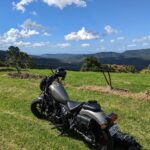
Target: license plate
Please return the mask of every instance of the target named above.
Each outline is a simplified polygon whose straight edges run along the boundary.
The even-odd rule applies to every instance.
[[[116,124],[114,125],[110,128],[109,129],[110,134],[111,136],[115,135],[118,131],[119,130],[117,125]]]

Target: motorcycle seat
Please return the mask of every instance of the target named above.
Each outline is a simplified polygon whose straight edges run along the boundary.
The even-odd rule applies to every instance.
[[[80,109],[80,105],[81,106],[85,103],[81,102],[69,101],[68,100],[67,105],[70,111],[74,111],[78,109],[79,107]]]
[[[87,102],[89,103],[85,103],[83,106],[84,109],[89,110],[96,112],[100,111],[101,107],[100,106],[97,102]]]

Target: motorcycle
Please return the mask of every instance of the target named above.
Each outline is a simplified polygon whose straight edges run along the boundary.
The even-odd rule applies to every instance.
[[[68,95],[62,83],[66,76],[66,70],[60,67],[55,70],[52,75],[43,78],[40,84],[40,88],[42,92],[39,97],[32,101],[31,106],[31,111],[36,117],[40,119],[44,119],[53,123],[55,128],[56,128],[60,131],[60,135],[71,134],[69,133],[74,133],[83,138],[86,143],[92,148],[96,150],[112,150],[116,149],[121,150],[141,150],[141,145],[132,137],[128,135],[121,132],[118,128],[118,126],[115,122],[118,116],[115,113],[107,114],[103,111],[100,105],[96,102],[98,101],[78,102],[70,100]]]

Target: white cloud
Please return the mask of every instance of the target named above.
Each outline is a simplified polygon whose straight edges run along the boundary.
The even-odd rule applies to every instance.
[[[24,29],[31,29],[38,30],[46,28],[40,24],[36,23],[38,22],[33,21],[30,19],[26,19],[22,25],[20,26]]]
[[[20,26],[25,30],[38,30],[36,31],[40,32],[45,36],[50,36],[50,35],[47,31],[46,27],[45,27],[42,25],[36,22],[31,20],[32,19],[26,19],[22,25]]]
[[[117,30],[113,28],[109,25],[106,25],[104,28],[104,29],[107,34],[118,33],[118,30]]]
[[[49,42],[31,42],[17,41],[19,42],[14,42],[14,44],[12,45],[23,47],[43,47],[49,45]]]
[[[17,41],[18,37],[20,39],[21,37],[22,39],[22,37],[19,30],[17,29],[11,28],[10,30],[3,34],[5,35],[1,36],[1,41],[3,41],[5,43],[11,43]]]
[[[100,42],[103,43],[104,41],[104,39],[101,39]]]
[[[14,8],[17,10],[22,11],[24,13],[26,9],[25,10],[25,6],[26,6],[33,2],[34,1],[36,0],[21,0],[20,2],[16,3],[14,2],[12,3]]]
[[[26,41],[27,39],[37,35],[41,34],[45,36],[49,36],[50,34],[46,31],[45,27],[37,23],[32,21],[31,19],[27,19],[20,27],[22,28],[11,28],[6,32],[1,35],[0,36],[0,43],[1,47],[7,47],[11,45],[27,47],[43,47],[49,44],[49,42],[30,42]]]
[[[22,30],[21,29],[20,34],[22,37],[23,38],[28,38],[32,36],[40,34],[39,33],[39,32],[35,30]]]
[[[122,36],[120,37],[118,37],[117,40],[124,40],[126,38]]]
[[[37,16],[37,12],[36,11],[33,11],[29,13],[33,15],[33,16]]]
[[[34,30],[23,30],[25,29],[20,30],[18,29],[12,28],[9,30],[1,36],[0,37],[0,43],[1,45],[5,45],[6,47],[10,45],[23,46],[29,46],[31,45],[30,42],[26,42],[22,41],[24,40],[31,37],[39,34],[40,33]]]
[[[67,5],[73,5],[73,4],[79,7],[86,7],[87,6],[85,0],[44,0],[42,1],[50,6],[54,6],[57,7],[61,9],[65,8]]]
[[[58,43],[56,46],[56,47],[61,48],[67,48],[71,46],[71,44],[69,43]]]
[[[59,8],[62,9],[66,7],[67,6],[73,5],[73,4],[77,6],[78,7],[86,7],[87,5],[85,0],[40,0],[50,6],[54,6]],[[26,9],[25,7],[31,3],[37,0],[21,0],[17,3],[14,1],[12,2],[13,8],[17,10],[22,12],[23,14],[26,10]],[[32,15],[36,15],[38,14],[34,11],[32,11],[31,13]]]
[[[50,45],[49,44],[49,42],[35,42],[37,43],[32,43],[32,47],[42,47]]]
[[[131,44],[127,45],[127,47],[136,47],[138,45],[134,44]]]
[[[3,34],[4,35],[0,37],[1,41],[3,41],[5,43],[12,43],[22,39],[31,37],[32,36],[37,35],[40,33],[34,30],[21,30],[13,28],[11,28],[11,29],[7,31],[7,32]]]
[[[2,34],[4,35],[0,35],[0,43],[1,47],[7,47],[11,45],[27,47],[43,47],[49,44],[49,42],[31,42],[25,41],[29,38],[40,34],[40,33],[46,36],[49,36],[49,33],[47,33],[43,26],[34,22],[29,19],[28,19],[22,24],[20,29],[15,28],[11,28],[6,32]]]
[[[18,42],[14,42],[13,46],[14,45],[20,47],[30,47],[31,46],[31,42],[27,42],[19,41]]]
[[[89,47],[91,45],[88,43],[84,43],[80,45],[83,47]]]
[[[73,40],[77,41],[82,40],[88,40],[99,39],[99,35],[88,31],[84,28],[86,27],[82,27],[81,30],[80,30],[77,32],[72,32],[67,35],[65,35],[65,40],[70,41],[68,40]]]
[[[43,35],[46,36],[51,36],[51,34],[47,32],[44,32]]]
[[[150,40],[150,36],[145,36],[135,39],[132,40],[133,43],[138,43],[146,41],[149,41]]]
[[[110,40],[110,43],[114,43],[116,41],[114,40]]]
[[[148,43],[142,43],[143,46],[148,46],[150,44]]]

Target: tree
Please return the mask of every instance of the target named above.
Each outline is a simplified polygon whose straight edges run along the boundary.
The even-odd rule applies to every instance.
[[[18,47],[11,46],[8,48],[7,55],[7,62],[10,66],[15,67],[18,73],[21,73],[21,68],[26,68],[30,66],[31,62],[31,58],[27,53],[23,52],[22,53]]]
[[[0,67],[6,67],[7,65],[5,61],[0,60]]]
[[[111,68],[111,65],[102,65],[101,70],[105,79],[105,80],[107,84],[111,91],[113,89],[111,76],[110,72],[111,72],[115,71]],[[107,72],[107,73],[106,74],[106,72]]]
[[[147,69],[150,70],[150,65],[148,65]]]
[[[92,56],[87,56],[89,57],[86,57],[83,64],[81,68],[81,71],[95,71],[95,72],[100,70],[101,65],[99,61],[98,61],[96,57]]]
[[[136,66],[130,65],[128,66],[126,66],[127,73],[128,72],[134,73],[137,72],[137,71],[135,67]]]

